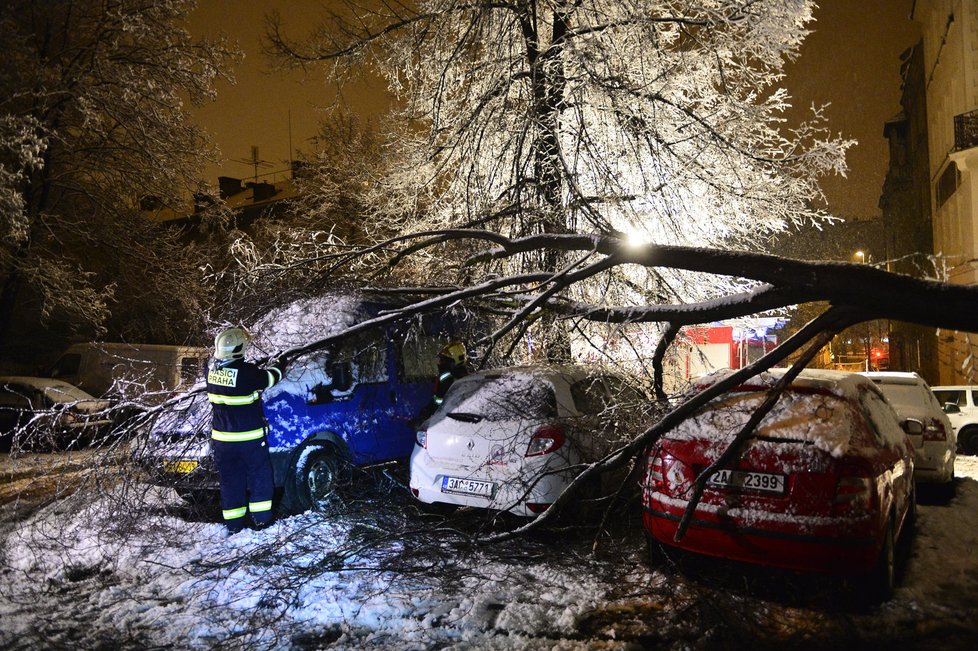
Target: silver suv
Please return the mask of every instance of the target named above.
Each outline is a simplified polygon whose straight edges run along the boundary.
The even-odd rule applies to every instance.
[[[931,388],[943,406],[944,410],[957,434],[958,448],[963,454],[972,455],[978,455],[978,386],[972,385],[963,385],[959,386],[936,386]]]

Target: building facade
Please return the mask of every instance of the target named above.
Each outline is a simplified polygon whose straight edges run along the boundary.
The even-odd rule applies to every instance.
[[[931,278],[939,274],[934,261],[933,224],[931,216],[930,174],[924,65],[924,49],[922,40],[901,55],[901,111],[884,125],[883,134],[889,145],[889,164],[879,203],[882,216],[887,271],[917,277]],[[937,384],[939,379],[937,346],[938,340],[935,329],[898,321],[890,321],[887,351],[890,370],[918,372],[928,383]]]
[[[925,90],[930,198],[933,227],[934,250],[947,280],[956,284],[978,285],[978,3],[973,0],[915,0],[910,17],[922,27],[923,81]],[[940,331],[937,336],[938,384],[978,383],[978,333]]]

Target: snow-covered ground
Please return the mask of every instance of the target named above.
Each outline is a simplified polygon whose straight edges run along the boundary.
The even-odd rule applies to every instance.
[[[666,566],[652,570],[642,562],[644,547],[637,521],[597,538],[598,554],[589,556],[590,536],[558,534],[487,548],[464,544],[465,531],[414,512],[407,501],[342,516],[302,515],[278,521],[271,529],[224,538],[223,526],[192,517],[169,490],[138,487],[139,501],[119,487],[94,500],[79,496],[54,502],[7,530],[0,568],[0,648],[139,648],[524,649],[737,648],[739,640],[757,639],[757,645],[826,648],[838,643],[925,648],[971,648],[978,635],[978,457],[958,457],[956,496],[948,503],[933,499],[919,507],[919,526],[903,582],[892,601],[865,613],[818,602],[758,595],[735,584],[721,588]]]

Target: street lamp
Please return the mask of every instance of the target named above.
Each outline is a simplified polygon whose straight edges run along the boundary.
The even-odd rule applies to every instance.
[[[861,250],[857,250],[854,254],[860,264],[865,264],[865,252]]]

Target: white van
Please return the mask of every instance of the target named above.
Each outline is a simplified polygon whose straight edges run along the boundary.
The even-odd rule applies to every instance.
[[[143,344],[90,342],[70,346],[53,365],[49,375],[75,385],[95,396],[128,399],[147,397],[149,402],[160,402],[171,392],[181,386],[192,384],[201,378],[211,351],[207,348],[183,346]]]

